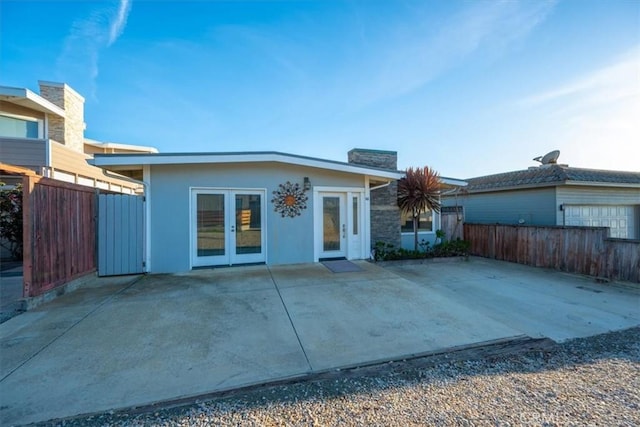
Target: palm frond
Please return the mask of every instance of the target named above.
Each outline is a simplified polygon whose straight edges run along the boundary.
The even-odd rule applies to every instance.
[[[406,171],[405,177],[398,181],[398,205],[404,213],[410,213],[415,216],[422,212],[433,210],[440,213],[440,192],[442,184],[438,172],[427,166],[422,168],[409,167]]]

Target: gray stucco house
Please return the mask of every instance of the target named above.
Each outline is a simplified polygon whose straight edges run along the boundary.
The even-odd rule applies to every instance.
[[[463,206],[465,221],[471,223],[498,223],[503,224],[605,226],[610,228],[610,236],[615,238],[636,239],[640,238],[640,172],[627,172],[576,168],[558,164],[545,164],[527,169],[467,179],[468,185],[464,192],[459,192],[457,197],[452,195],[445,196],[443,206]]]
[[[376,188],[386,188],[404,175],[395,169],[395,153],[369,150],[352,150],[349,163],[345,163],[274,152],[123,154],[108,155],[96,154],[92,162],[97,166],[131,176],[142,174],[145,185],[146,253],[146,270],[155,273],[187,271],[195,267],[252,263],[281,264],[315,262],[325,258],[365,259],[370,256],[371,241],[381,235],[372,236],[372,212],[376,212],[372,195]]]
[[[93,165],[144,181],[145,200],[145,268],[148,273],[169,273],[187,271],[196,267],[253,263],[286,264],[313,262],[331,258],[368,259],[374,244],[380,240],[400,248],[405,234],[412,238],[413,233],[403,229],[403,218],[397,204],[397,180],[404,176],[404,172],[397,170],[397,152],[354,148],[348,154],[348,163],[276,152],[110,154],[94,154]],[[424,213],[420,238],[433,242],[440,217],[432,213]],[[463,181],[442,177],[444,185],[462,185]]]

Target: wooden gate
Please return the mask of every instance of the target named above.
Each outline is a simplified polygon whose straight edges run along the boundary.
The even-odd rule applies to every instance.
[[[100,194],[98,202],[98,276],[106,276],[136,274],[144,273],[144,198],[140,196],[121,194]]]

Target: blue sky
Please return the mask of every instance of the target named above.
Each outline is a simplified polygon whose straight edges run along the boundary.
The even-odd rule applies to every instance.
[[[42,2],[0,1],[0,84],[37,90],[37,80],[65,82],[85,96],[86,137],[104,141],[153,146],[164,152],[273,150],[343,161],[349,149],[357,147],[399,151],[399,167],[430,165],[447,177],[465,178],[535,166],[532,158],[560,148],[560,163],[589,168],[640,170],[640,0],[494,1],[373,1],[170,1]]]

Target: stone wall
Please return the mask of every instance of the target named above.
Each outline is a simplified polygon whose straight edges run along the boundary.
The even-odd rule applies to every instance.
[[[371,191],[370,195],[371,217],[371,244],[375,245],[377,241],[391,244],[399,248],[401,245],[401,215],[400,210],[397,205],[397,180],[388,185]],[[366,149],[351,149],[348,154],[348,162],[354,164],[396,171],[397,169],[397,152],[393,151],[372,150]]]
[[[48,138],[52,139],[78,152],[83,152],[84,148],[84,132],[85,128],[84,115],[84,98],[66,84],[39,81],[40,95],[65,111],[65,118],[49,115],[49,126]]]
[[[378,168],[396,171],[397,169],[397,152],[393,151],[376,150],[355,148],[348,152],[348,162],[350,163],[363,165]]]

